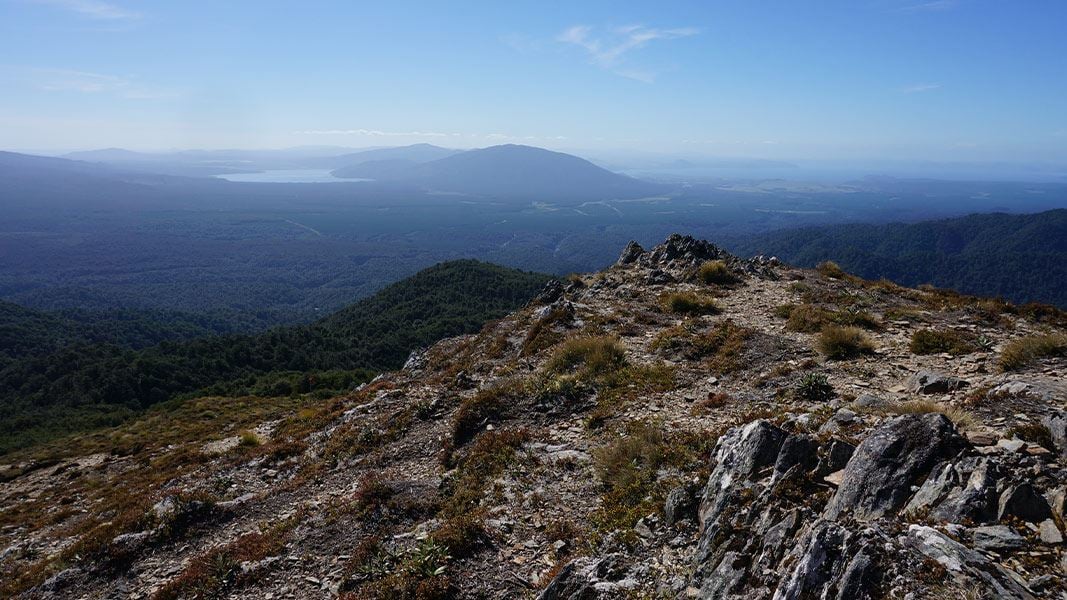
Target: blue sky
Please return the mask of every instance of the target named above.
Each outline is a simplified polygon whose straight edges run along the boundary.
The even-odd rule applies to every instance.
[[[460,148],[512,142],[564,149],[629,149],[728,157],[1052,161],[1067,161],[1067,10],[1065,1],[925,0],[626,2],[227,2],[108,0],[0,0],[0,149],[55,150],[118,146],[142,149],[338,145],[358,147],[427,142]]]

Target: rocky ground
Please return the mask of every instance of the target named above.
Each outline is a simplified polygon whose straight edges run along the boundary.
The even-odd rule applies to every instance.
[[[1067,467],[1066,317],[1059,311],[860,280],[827,265],[814,271],[791,268],[771,259],[740,260],[705,242],[674,236],[650,251],[628,245],[614,268],[549,286],[529,306],[471,336],[449,339],[411,357],[406,366],[343,398],[290,400],[285,406],[243,398],[240,412],[225,400],[201,399],[185,412],[25,456],[0,471],[0,594],[31,598],[638,598],[1065,598],[1067,559],[1063,544]]]

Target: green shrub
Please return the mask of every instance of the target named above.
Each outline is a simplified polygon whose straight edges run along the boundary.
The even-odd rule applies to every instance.
[[[828,358],[834,360],[840,360],[854,358],[864,354],[872,354],[875,350],[873,342],[861,329],[853,327],[826,326],[818,336],[816,344],[818,351]]]
[[[1000,367],[1005,371],[1018,370],[1041,358],[1061,356],[1067,356],[1067,334],[1048,334],[1023,337],[1011,341],[1002,351],[999,360]]]
[[[674,292],[661,296],[660,305],[665,312],[688,315],[713,315],[721,313],[721,309],[712,298],[698,295],[691,292]]]
[[[1014,437],[1045,448],[1054,451],[1055,447],[1053,441],[1051,430],[1045,425],[1037,423],[1027,423],[1009,428],[1006,433],[1007,437]]]
[[[955,355],[967,354],[977,350],[977,345],[973,336],[951,329],[936,330],[932,329],[920,329],[913,333],[909,347],[913,354],[923,355],[939,353],[949,353]]]
[[[729,268],[723,260],[714,260],[703,263],[699,268],[697,274],[698,280],[706,284],[727,285],[737,283],[739,279]]]
[[[835,392],[826,375],[819,373],[808,373],[799,379],[792,393],[796,399],[812,402],[825,402],[830,400],[834,397]]]

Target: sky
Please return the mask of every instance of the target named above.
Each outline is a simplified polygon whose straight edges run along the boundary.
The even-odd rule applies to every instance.
[[[1067,161],[1067,3],[1060,0],[879,0],[635,2],[293,1],[0,0],[0,150],[54,151],[114,147],[148,150],[187,148],[275,148],[301,145],[382,146],[425,142],[463,148],[518,142],[557,149],[628,150],[706,156],[787,159],[911,159],[945,161]]]

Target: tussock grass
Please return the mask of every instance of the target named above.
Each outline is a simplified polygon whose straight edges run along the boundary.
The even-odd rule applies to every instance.
[[[963,409],[929,400],[919,400],[889,403],[884,410],[890,414],[919,414],[936,413],[943,414],[961,430],[965,430],[973,427],[978,423],[975,415]]]
[[[738,276],[731,271],[724,261],[718,260],[714,260],[703,263],[699,268],[697,272],[697,276],[698,280],[706,284],[713,285],[728,285],[736,283],[740,280]]]
[[[914,332],[911,339],[909,349],[913,354],[922,355],[941,353],[949,353],[955,355],[961,355],[973,352],[978,349],[973,336],[951,329],[921,329]]]
[[[498,422],[504,418],[510,404],[524,392],[524,382],[517,379],[512,379],[480,390],[473,396],[463,401],[454,415],[451,440],[453,447],[459,447],[471,440],[485,425],[491,422]]]
[[[556,374],[575,373],[586,378],[596,378],[626,365],[625,348],[618,338],[611,336],[588,336],[573,338],[565,341],[556,349],[546,365],[546,371]]]
[[[817,350],[831,360],[842,360],[854,358],[867,354],[873,354],[875,350],[874,342],[860,328],[850,327],[829,326],[824,328],[817,338],[816,345]]]
[[[825,277],[835,279],[843,279],[847,277],[847,273],[836,263],[832,261],[826,261],[819,263],[816,267],[816,271]]]
[[[689,292],[674,292],[660,296],[660,306],[665,312],[686,315],[717,315],[723,311],[712,298]]]
[[[868,312],[856,309],[836,310],[829,310],[810,304],[784,305],[775,308],[775,315],[787,319],[786,327],[790,330],[805,333],[815,333],[820,331],[828,325],[856,326],[871,330],[880,330],[883,326],[879,320]]]
[[[1049,334],[1023,337],[1010,341],[1002,351],[998,361],[1001,369],[1005,371],[1017,370],[1026,367],[1038,359],[1049,357],[1067,356],[1067,334]]]

